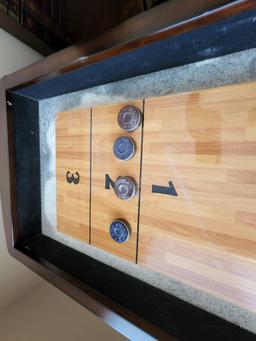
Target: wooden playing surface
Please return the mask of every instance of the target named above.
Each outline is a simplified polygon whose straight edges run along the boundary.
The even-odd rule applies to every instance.
[[[131,104],[136,106],[142,110],[142,101],[133,102],[111,105],[92,109],[92,194],[91,201],[92,205],[91,236],[91,243],[100,248],[132,261],[136,260],[137,229],[138,217],[138,195],[130,201],[123,201],[117,197],[112,188],[105,190],[105,175],[108,174],[114,182],[118,176],[128,176],[134,178],[139,185],[140,174],[141,142],[141,127],[134,132],[127,133],[120,128],[117,122],[118,111],[127,104]],[[113,153],[113,145],[115,140],[121,136],[129,136],[135,141],[136,147],[136,152],[132,159],[128,161],[117,160]],[[124,219],[128,221],[131,227],[132,232],[129,240],[123,244],[119,244],[112,240],[109,234],[109,227],[112,221],[119,218]]]
[[[256,310],[256,275],[254,262],[247,263],[245,259],[256,260],[256,83],[231,86],[145,100],[142,176],[139,246],[138,257],[139,263],[162,272],[189,284],[241,303]],[[152,193],[152,184],[167,186],[170,180],[174,186],[178,196]]]
[[[91,109],[91,120],[89,109],[58,114],[56,125],[57,173],[57,191],[58,229],[71,236],[88,242],[99,248],[162,273],[197,288],[256,312],[256,82],[146,99],[144,107],[142,101],[115,104]],[[117,198],[112,188],[105,190],[105,174],[109,175],[114,182],[118,176],[131,176],[140,184],[140,167],[142,171],[141,186],[141,195],[129,201],[123,201]],[[141,126],[136,132],[126,133],[118,126],[117,117],[119,110],[127,104],[134,104],[144,111],[144,126],[143,137]],[[115,158],[112,150],[115,139],[121,136],[130,136],[135,140],[137,148],[135,156],[130,161],[120,161]],[[128,242],[121,244],[114,242],[109,235],[109,226],[113,220],[119,218],[125,219],[131,224],[132,234]],[[74,173],[79,170],[81,178],[79,185],[68,184],[66,178],[66,170]],[[141,160],[141,139],[144,143]]]
[[[56,121],[56,165],[57,209],[57,229],[61,232],[80,240],[89,242],[89,217],[90,195],[90,109],[84,109],[67,112],[58,113]],[[79,184],[68,183],[66,177],[68,170],[72,174],[79,173],[80,179]]]

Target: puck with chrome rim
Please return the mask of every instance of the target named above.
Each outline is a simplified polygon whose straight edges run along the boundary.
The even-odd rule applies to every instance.
[[[129,177],[118,177],[114,184],[114,189],[116,196],[122,200],[128,200],[133,199],[137,192],[137,184],[135,180],[133,178]]]
[[[132,138],[124,136],[117,138],[113,146],[113,152],[116,158],[126,161],[131,159],[134,155],[136,150],[135,143]]]
[[[115,219],[111,224],[109,228],[109,232],[111,237],[115,242],[119,243],[123,243],[129,240],[130,235],[131,231],[130,226],[128,222],[122,219]]]
[[[124,130],[129,132],[134,131],[141,125],[142,119],[142,115],[140,110],[136,107],[132,105],[127,105],[121,109],[118,115],[118,123],[120,127]]]

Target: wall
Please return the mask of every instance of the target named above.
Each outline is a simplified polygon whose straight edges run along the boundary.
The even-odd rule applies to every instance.
[[[103,340],[118,341],[125,341],[126,339],[109,327],[102,321],[97,318],[77,303],[49,284],[44,282],[40,286],[33,290],[27,295],[19,300],[12,306],[3,313],[0,317],[0,339],[6,341],[46,341],[84,341],[88,340],[99,341]]]
[[[18,299],[40,283],[41,279],[36,275],[11,257],[9,255],[6,248],[1,210],[1,201],[0,204],[0,312]],[[0,29],[0,78],[40,59],[42,56],[6,32]],[[1,167],[0,169],[0,175],[1,173]]]
[[[7,74],[9,74],[36,61],[43,57],[38,53],[27,46],[0,28],[0,78]]]

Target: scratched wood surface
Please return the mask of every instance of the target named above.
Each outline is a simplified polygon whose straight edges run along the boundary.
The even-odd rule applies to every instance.
[[[138,262],[188,284],[238,304],[256,312],[256,173],[256,82],[149,99],[145,100],[142,182]],[[168,181],[172,181],[178,196],[152,193],[152,184],[169,188]]]
[[[90,109],[85,109],[59,113],[58,112],[56,122],[56,159],[57,215],[57,229],[61,232],[77,239],[88,242],[89,240],[89,214],[90,192]],[[66,180],[67,171],[71,172],[68,175],[70,181],[72,181],[72,174],[79,173],[80,180],[78,184]],[[77,179],[77,174],[73,176]]]
[[[120,128],[117,122],[117,116],[120,109],[127,104],[135,105],[142,110],[142,101],[136,101],[134,102],[124,103],[100,107],[92,109],[92,193],[91,202],[92,208],[91,215],[91,243],[100,248],[132,261],[136,260],[137,227],[138,217],[138,196],[128,201],[123,201],[116,196],[112,188],[109,190],[105,190],[105,174],[109,175],[114,182],[118,176],[128,176],[133,177],[138,184],[139,182],[141,147],[141,127],[134,132],[127,133]],[[136,152],[133,158],[128,161],[123,161],[116,159],[113,153],[113,142],[120,136],[128,136],[134,139],[136,146]],[[123,244],[119,244],[111,239],[109,232],[109,227],[112,221],[119,218],[127,220],[131,226],[132,233],[129,240]]]

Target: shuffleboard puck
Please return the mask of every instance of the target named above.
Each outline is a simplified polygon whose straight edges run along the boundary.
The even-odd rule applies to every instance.
[[[137,191],[137,184],[135,180],[133,178],[129,177],[118,177],[114,185],[114,189],[117,196],[119,198],[122,200],[129,200],[133,198],[136,195]]]
[[[122,219],[115,219],[111,224],[109,230],[110,235],[113,240],[118,243],[123,243],[127,241],[128,241],[131,232],[130,226],[128,222]]]
[[[118,159],[126,161],[131,159],[132,158],[134,154],[136,149],[135,144],[132,138],[124,136],[117,138],[113,146],[113,152],[114,154]]]
[[[131,132],[131,131],[135,131],[140,125],[142,121],[142,115],[139,109],[136,107],[132,105],[127,105],[121,109],[118,115],[118,123],[119,125],[123,130]]]

